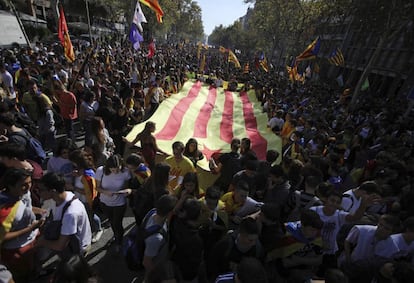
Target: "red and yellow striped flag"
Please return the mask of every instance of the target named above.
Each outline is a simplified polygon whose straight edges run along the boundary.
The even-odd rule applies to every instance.
[[[148,7],[155,12],[155,13],[157,17],[157,21],[160,23],[162,23],[162,18],[164,15],[164,13],[160,5],[159,4],[158,0],[138,0],[142,3]]]
[[[162,102],[157,110],[149,120],[156,123],[156,130],[155,135],[158,145],[163,151],[171,153],[171,146],[174,141],[181,141],[185,144],[189,138],[197,139],[200,149],[206,157],[196,165],[209,172],[208,160],[214,152],[229,152],[231,140],[235,137],[241,138],[246,137],[250,138],[253,150],[257,153],[258,158],[264,160],[268,149],[273,149],[280,152],[281,148],[281,139],[267,129],[267,115],[261,111],[261,106],[253,91],[239,93],[226,91],[222,88],[212,88],[199,82],[187,81],[179,93],[171,96]],[[145,126],[145,122],[135,126],[126,138],[132,141]]]
[[[61,43],[64,48],[64,54],[68,62],[72,62],[75,61],[75,55],[69,34],[67,25],[63,9],[63,8],[60,4],[59,11],[59,15],[58,32],[58,36]]]

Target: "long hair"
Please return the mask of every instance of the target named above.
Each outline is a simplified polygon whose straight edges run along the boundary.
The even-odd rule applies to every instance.
[[[187,142],[185,146],[184,153],[185,156],[190,157],[197,158],[200,152],[198,149],[198,143],[196,139],[192,138],[190,138]],[[190,144],[195,144],[195,150],[194,152],[190,152]]]
[[[101,124],[102,118],[98,116],[94,116],[91,121],[91,130],[93,135],[95,135],[99,142],[99,143],[104,144],[105,142],[105,135]]]
[[[166,188],[168,185],[169,178],[169,174],[171,167],[166,163],[162,162],[156,164],[152,173],[151,179],[152,181],[153,186],[155,189]]]
[[[111,174],[110,168],[120,168],[121,171],[123,171],[124,167],[124,163],[122,158],[120,155],[116,154],[114,154],[107,159],[104,166],[104,174],[107,175]]]

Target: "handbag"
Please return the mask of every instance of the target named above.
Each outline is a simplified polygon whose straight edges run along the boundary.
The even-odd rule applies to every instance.
[[[62,221],[64,214],[73,201],[77,198],[74,196],[70,201],[66,203],[62,210],[61,218],[58,220],[53,220],[53,214],[50,215],[44,226],[43,233],[44,238],[47,240],[58,240],[60,236],[61,232]]]

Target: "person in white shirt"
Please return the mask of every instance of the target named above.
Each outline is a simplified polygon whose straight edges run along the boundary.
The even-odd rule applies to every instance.
[[[379,199],[380,195],[380,191],[378,185],[373,181],[367,181],[362,183],[359,187],[344,192],[342,199],[342,206],[343,210],[351,213],[355,213],[358,209],[361,204],[362,198],[362,196],[369,195],[376,195]]]
[[[392,235],[385,241],[377,244],[375,251],[375,255],[384,258],[389,259],[393,259],[397,260],[403,258],[411,260],[412,263],[414,263],[414,217],[409,217],[403,222],[404,232]]]
[[[6,66],[4,64],[0,64],[0,73],[1,83],[6,92],[7,96],[9,100],[13,100],[16,99],[16,93],[14,89],[13,78],[13,76],[6,70]]]
[[[127,206],[126,197],[132,193],[132,190],[126,187],[131,176],[129,170],[124,165],[122,158],[118,155],[112,155],[107,160],[104,166],[97,168],[95,179],[96,179],[97,183],[98,192],[100,192],[100,200],[104,212],[108,217],[112,229],[114,233],[115,240],[114,241],[114,250],[117,254],[120,250],[123,238],[124,230],[122,223],[122,220],[125,214]]]
[[[45,247],[58,253],[62,259],[66,259],[74,254],[85,255],[90,248],[92,236],[89,219],[85,207],[79,199],[77,199],[73,193],[65,190],[66,185],[63,176],[51,172],[44,175],[41,180],[40,189],[40,193],[43,200],[53,199],[57,206],[52,210],[53,216],[53,220],[62,220],[62,224],[59,238],[56,240],[46,240],[43,236],[38,240],[37,245],[39,247]],[[71,202],[63,215],[62,214],[63,209],[68,202]]]
[[[360,219],[363,215],[367,206],[371,204],[374,201],[365,195],[361,204],[357,211],[353,214],[340,210],[342,199],[342,194],[334,188],[331,188],[327,194],[327,200],[323,206],[311,207],[310,209],[317,212],[324,223],[321,233],[324,246],[324,257],[320,272],[322,272],[327,268],[336,268],[336,252],[338,251],[338,247],[336,239],[340,228],[343,224],[355,222]]]
[[[345,239],[344,250],[338,261],[339,265],[351,280],[353,282],[364,280],[367,282],[374,276],[375,269],[376,267],[374,259],[374,252],[377,245],[383,243],[396,230],[399,225],[399,219],[391,215],[382,215],[379,220],[377,226],[371,225],[355,225],[350,231]]]

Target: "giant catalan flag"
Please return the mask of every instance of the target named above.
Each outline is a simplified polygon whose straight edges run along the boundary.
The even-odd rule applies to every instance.
[[[172,154],[171,146],[174,141],[181,141],[185,144],[189,138],[196,138],[202,151],[207,158],[197,165],[208,172],[208,161],[213,153],[220,153],[229,152],[232,138],[236,137],[241,138],[248,137],[252,142],[252,147],[260,159],[265,160],[266,151],[270,149],[281,151],[281,140],[267,128],[267,115],[263,111],[253,91],[239,93],[227,91],[222,88],[213,88],[199,82],[187,81],[179,93],[173,95],[162,102],[157,110],[149,120],[156,123],[156,130],[154,134],[157,140],[158,146],[164,151]],[[135,126],[127,136],[128,140],[132,141],[145,125],[145,121]]]

